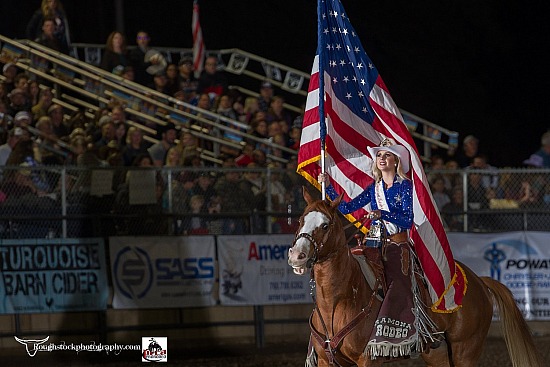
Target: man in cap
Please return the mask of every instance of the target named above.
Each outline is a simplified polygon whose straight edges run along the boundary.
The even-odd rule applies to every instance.
[[[3,84],[5,85],[6,92],[8,93],[12,91],[15,87],[15,77],[17,74],[17,67],[12,63],[9,62],[4,65],[2,70],[4,78]]]
[[[177,135],[175,126],[170,123],[165,126],[160,126],[158,130],[161,139],[150,147],[149,146],[148,151],[150,156],[153,160],[154,165],[158,167],[163,167],[166,155],[169,149],[175,145],[175,140]]]
[[[260,96],[258,96],[258,102],[260,111],[267,112],[270,106],[272,98],[273,98],[273,88],[271,83],[266,81],[261,84],[260,91]]]
[[[14,118],[14,126],[19,127],[26,127],[31,124],[32,120],[31,114],[29,112],[25,111],[21,111],[17,113],[16,114]]]
[[[188,56],[184,56],[180,60],[178,64],[178,68],[179,72],[178,77],[178,88],[186,94],[187,100],[189,100],[195,97],[198,84],[198,82],[194,74],[194,69],[193,62],[192,58]]]
[[[11,116],[15,116],[19,111],[30,111],[30,107],[29,105],[27,96],[23,90],[19,88],[14,88],[8,95],[10,103],[8,107],[8,112]]]

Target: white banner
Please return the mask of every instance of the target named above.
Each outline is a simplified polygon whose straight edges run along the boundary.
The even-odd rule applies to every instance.
[[[215,304],[213,293],[216,275],[215,268],[215,248],[214,237],[208,236],[190,236],[188,237],[111,237],[109,241],[111,265],[114,291],[112,306],[116,309],[143,308],[169,308],[210,306]]]
[[[310,278],[308,274],[301,276],[295,275],[287,262],[288,257],[287,253],[294,239],[294,235],[248,235],[246,236],[218,236],[218,255],[220,286],[219,295],[221,305],[262,305],[308,303],[312,302],[309,284]]]
[[[491,277],[500,281],[511,290],[518,306],[527,320],[550,320],[550,245],[550,233],[544,232],[510,232],[506,233],[475,234],[461,233],[447,233],[455,258],[468,266],[478,275]]]

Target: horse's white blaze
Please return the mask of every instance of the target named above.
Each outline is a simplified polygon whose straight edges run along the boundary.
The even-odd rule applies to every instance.
[[[306,233],[312,235],[313,231],[324,223],[328,223],[329,221],[328,217],[322,213],[314,211],[307,214],[304,218],[304,224],[300,232],[301,233]],[[310,242],[306,239],[302,237],[296,242],[295,249],[308,255],[309,251]]]

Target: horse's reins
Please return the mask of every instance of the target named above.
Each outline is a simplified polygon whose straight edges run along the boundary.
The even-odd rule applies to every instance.
[[[336,359],[335,354],[339,345],[346,336],[362,321],[369,316],[372,308],[372,304],[376,295],[376,291],[380,283],[380,279],[377,278],[368,302],[367,306],[362,309],[350,322],[330,339],[328,329],[319,309],[315,295],[315,283],[313,265],[319,262],[318,255],[324,244],[328,233],[324,236],[323,240],[320,244],[309,233],[303,232],[296,235],[293,245],[301,238],[307,239],[314,246],[313,257],[307,260],[306,265],[307,268],[312,268],[311,273],[311,295],[315,306],[314,311],[317,313],[325,334],[324,335],[315,329],[313,322],[313,312],[309,319],[309,323],[312,335],[319,344],[323,347],[330,365],[334,365],[341,366]],[[362,224],[357,228],[357,232],[364,225],[363,220],[366,215],[350,223],[343,228],[343,231],[359,222]],[[355,234],[346,240],[346,245]],[[333,225],[332,218],[329,225]]]

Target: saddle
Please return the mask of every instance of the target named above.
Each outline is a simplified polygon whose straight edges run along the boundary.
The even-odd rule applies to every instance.
[[[409,240],[404,232],[397,235],[389,237],[384,240],[381,247],[371,247],[364,245],[360,235],[354,235],[357,241],[357,245],[351,249],[352,254],[356,256],[362,256],[371,267],[376,278],[377,284],[379,284],[378,293],[379,298],[383,298],[387,292],[387,284],[385,274],[384,262],[385,256],[385,242],[401,243]],[[427,283],[419,263],[414,255],[412,265],[409,260],[410,257],[406,256],[401,265],[405,274],[411,265],[413,268],[413,272],[419,295],[423,305],[420,307],[424,308],[426,314],[430,307],[424,306],[430,303],[430,298]],[[440,346],[442,340],[441,335],[435,335],[439,333],[435,332],[430,336],[436,336],[431,341],[424,344],[424,349],[434,349]]]

